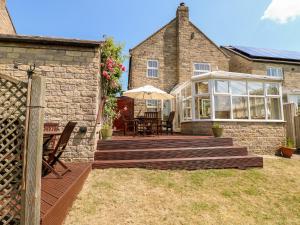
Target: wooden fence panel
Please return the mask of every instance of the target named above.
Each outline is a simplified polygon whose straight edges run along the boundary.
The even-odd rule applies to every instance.
[[[295,129],[295,121],[294,119],[296,115],[296,105],[293,103],[286,103],[288,104],[284,104],[283,109],[284,107],[284,118],[286,122],[286,137],[295,142],[296,138]]]
[[[300,116],[296,116],[294,117],[295,129],[295,140],[296,148],[299,149],[300,149]]]
[[[27,89],[27,83],[10,78],[4,75],[0,74],[0,224],[19,224],[21,215],[21,195],[22,173],[23,165],[22,158],[23,152],[26,115]]]

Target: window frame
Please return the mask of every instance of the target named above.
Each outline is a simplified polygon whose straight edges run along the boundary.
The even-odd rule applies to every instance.
[[[191,76],[198,76],[212,71],[211,69],[211,65],[210,63],[200,62],[194,62],[193,65],[193,75]],[[195,65],[197,64],[208,65],[209,69],[210,70],[196,70]],[[195,75],[195,72],[199,72],[200,74]]]
[[[148,59],[147,62],[147,67],[146,74],[147,78],[149,78],[158,79],[159,77],[159,60],[155,59]],[[157,72],[157,76],[149,76],[149,70],[156,70]],[[157,63],[157,67],[149,67],[149,62],[151,61],[155,61]]]
[[[266,75],[270,77],[273,77],[282,78],[283,80],[284,76],[284,71],[283,67],[276,66],[278,67],[274,66],[267,66],[266,69]],[[281,76],[273,76],[268,74],[268,71],[271,69],[276,69],[276,70],[280,69],[281,71]]]
[[[159,108],[159,101],[161,100],[153,99],[149,99],[147,100],[146,101],[146,108],[148,113],[148,109],[156,109],[157,112]],[[150,104],[149,106],[148,103],[150,101],[156,101],[156,105],[154,106]]]

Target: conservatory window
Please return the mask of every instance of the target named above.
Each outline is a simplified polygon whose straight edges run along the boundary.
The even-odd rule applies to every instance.
[[[215,118],[218,119],[229,119],[231,118],[230,101],[230,96],[229,96],[218,95],[214,97],[215,105]]]
[[[264,95],[264,87],[263,83],[259,82],[248,82],[248,86],[249,94],[252,95]]]
[[[204,74],[211,71],[211,69],[210,64],[206,63],[194,63],[194,71],[193,75],[195,76],[199,75]]]
[[[268,112],[268,119],[271,120],[277,120],[281,119],[280,101],[280,98],[269,97],[267,98]]]
[[[215,92],[218,93],[229,93],[229,81],[225,80],[216,80],[215,83]]]
[[[262,97],[250,97],[250,113],[251,119],[255,119],[260,120],[265,119],[265,99]]]
[[[248,113],[248,97],[240,96],[233,96],[232,99],[233,117],[233,119],[247,119],[249,118]]]
[[[205,82],[199,82],[195,83],[195,94],[208,94],[209,92],[209,86],[207,81],[203,81]]]
[[[195,97],[195,118],[198,119],[207,119],[211,118],[211,104],[210,97],[208,96],[197,96],[199,97]]]

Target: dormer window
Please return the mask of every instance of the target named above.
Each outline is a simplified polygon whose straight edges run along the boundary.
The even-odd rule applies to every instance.
[[[283,78],[283,69],[280,67],[268,67],[267,70],[267,75],[272,77],[276,77]]]
[[[147,63],[147,77],[152,78],[158,78],[158,64],[159,66],[158,60],[148,60]]]
[[[211,71],[211,67],[209,63],[194,63],[194,69],[193,76],[195,76],[203,74]]]

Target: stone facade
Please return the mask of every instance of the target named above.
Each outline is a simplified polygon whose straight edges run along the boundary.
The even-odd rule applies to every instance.
[[[233,138],[234,145],[243,146],[247,146],[249,151],[253,153],[260,154],[274,154],[277,149],[285,142],[285,123],[281,122],[222,122],[218,122],[224,129],[223,137],[229,137]],[[185,134],[196,135],[212,135],[212,128],[213,122],[202,121],[200,122],[188,122],[182,123],[181,132]]]
[[[128,88],[131,89],[143,86],[147,84],[152,85],[169,93],[176,85],[184,82],[190,79],[193,74],[193,64],[197,62],[200,63],[209,63],[212,70],[229,70],[229,58],[224,52],[189,21],[189,9],[184,5],[180,5],[177,10],[176,17],[166,25],[134,48],[130,50],[130,67]],[[147,78],[147,60],[152,60],[150,59],[158,60],[159,64],[158,73],[158,78]],[[137,101],[135,104],[135,112],[145,108],[144,101]]]
[[[8,11],[6,7],[6,0],[0,0],[0,34],[16,34],[16,30],[15,29],[12,21]]]
[[[96,119],[98,111],[100,87],[98,78],[100,61],[100,43],[96,42],[87,42],[75,40],[60,40],[45,38],[12,36],[8,40],[6,34],[4,37],[0,35],[0,71],[4,74],[19,78],[25,78],[28,65],[36,63],[36,74],[46,77],[46,97],[45,122],[59,122],[61,131],[68,121],[75,121],[78,123],[72,135],[65,153],[63,157],[68,160],[77,161],[89,161],[93,160],[97,137],[96,133],[97,129]],[[79,133],[79,126],[87,127],[87,132],[83,134]],[[14,67],[18,64],[18,70]]]

